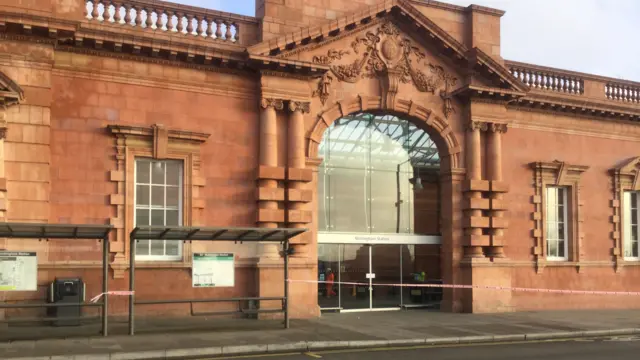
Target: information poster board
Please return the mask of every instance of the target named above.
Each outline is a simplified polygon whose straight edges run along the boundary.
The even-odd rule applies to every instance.
[[[234,287],[235,281],[235,274],[234,253],[193,253],[193,260],[192,286],[200,288],[205,287]]]
[[[22,252],[0,251],[0,291],[37,291],[37,257],[36,252]]]

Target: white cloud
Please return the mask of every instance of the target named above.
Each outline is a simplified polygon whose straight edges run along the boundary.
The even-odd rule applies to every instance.
[[[634,34],[640,33],[640,23],[636,20],[640,13],[640,1],[632,0],[477,0],[473,3],[505,10],[506,14],[502,17],[501,32],[502,56],[507,59],[626,79],[640,81],[640,47],[634,44]],[[465,6],[470,2],[459,0],[448,0],[452,3]]]

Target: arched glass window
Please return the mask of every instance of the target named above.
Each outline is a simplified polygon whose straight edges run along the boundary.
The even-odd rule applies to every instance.
[[[440,160],[436,146],[428,134],[408,121],[389,115],[375,115],[367,113],[358,113],[337,120],[326,131],[319,147],[319,154],[323,159],[318,174],[319,231],[373,233],[434,234],[438,232],[439,196],[437,176],[433,179],[440,166]]]

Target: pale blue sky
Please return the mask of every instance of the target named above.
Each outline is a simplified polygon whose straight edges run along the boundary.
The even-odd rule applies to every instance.
[[[640,0],[450,0],[442,1],[464,6],[472,4],[487,6],[507,11],[502,20],[502,56],[507,59],[636,81],[640,82],[640,46],[637,38],[640,33]],[[172,0],[175,2],[246,15],[255,16],[255,0]]]

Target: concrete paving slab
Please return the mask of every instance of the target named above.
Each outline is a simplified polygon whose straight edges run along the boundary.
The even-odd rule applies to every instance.
[[[268,348],[267,349],[267,344],[256,344],[252,345],[247,345],[225,346],[222,347],[222,354],[225,355],[250,354],[251,353],[266,353]]]
[[[217,356],[222,354],[222,347],[209,347],[205,348],[173,349],[166,350],[165,357],[166,355],[166,359],[181,359],[187,357],[192,357],[201,356],[206,357]]]
[[[187,331],[189,321],[179,319],[177,326],[158,322],[162,329],[180,327],[180,331],[142,333],[135,336],[126,336],[126,323],[111,323],[116,330],[124,330],[119,336],[110,327],[110,336],[106,338],[96,335],[56,340],[0,342],[0,358],[9,359],[19,357],[43,357],[49,360],[50,356],[75,357],[86,359],[91,355],[102,360],[105,354],[113,353],[108,359],[126,358],[130,359],[158,355],[160,360],[169,354],[177,355],[192,353],[196,355],[219,351],[224,354],[223,345],[228,353],[298,351],[309,349],[323,349],[388,345],[395,346],[418,344],[453,344],[462,342],[509,341],[523,340],[527,334],[529,340],[582,335],[589,336],[640,334],[633,319],[640,318],[640,310],[549,312],[536,312],[480,315],[439,313],[431,311],[407,310],[403,311],[350,314],[327,314],[318,319],[292,321],[292,329],[282,330],[280,322],[241,320],[226,331],[219,328],[214,331]],[[215,322],[219,324],[229,324],[234,320]],[[193,323],[202,327],[202,321],[196,319]],[[11,331],[11,327],[2,330],[4,334]],[[597,325],[592,325],[595,318],[599,321]],[[63,333],[69,329],[59,328]]]

